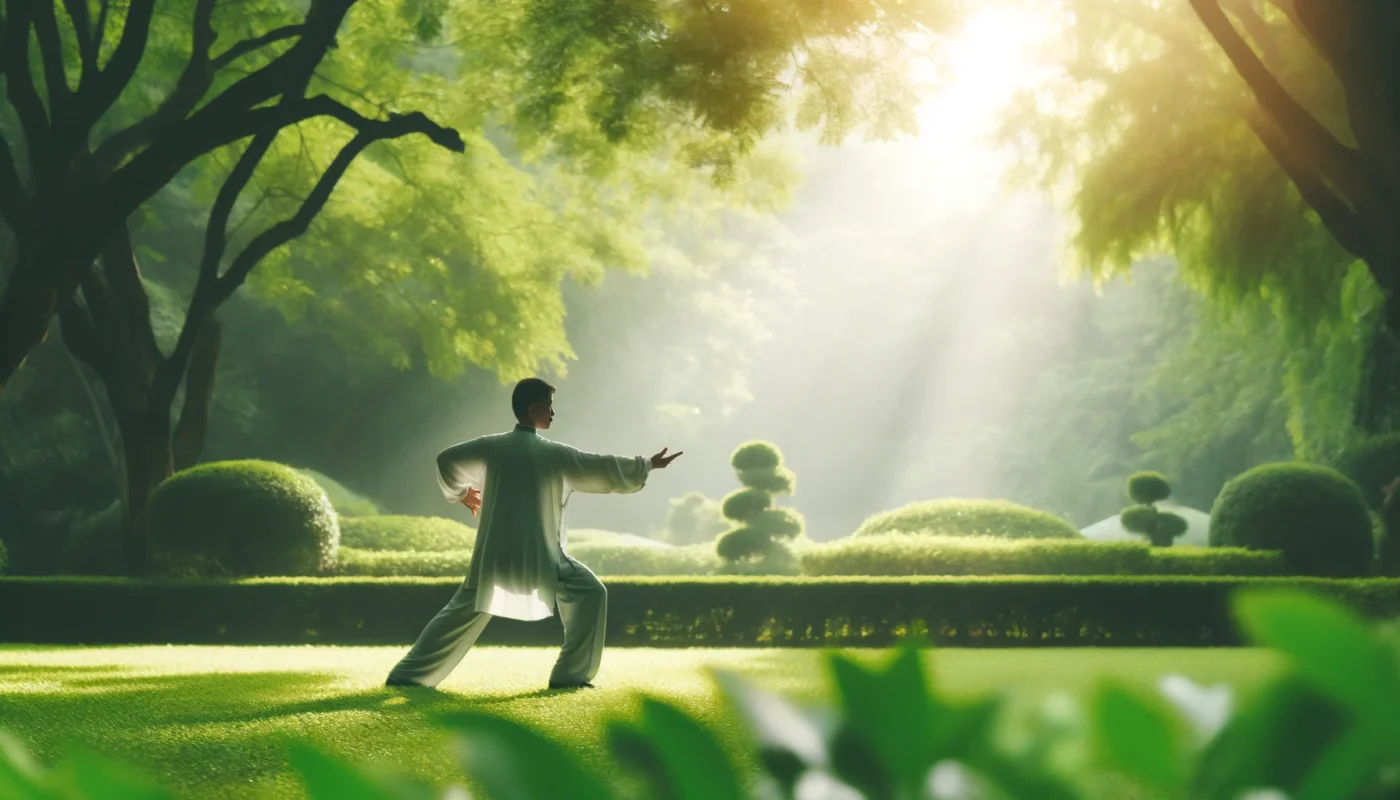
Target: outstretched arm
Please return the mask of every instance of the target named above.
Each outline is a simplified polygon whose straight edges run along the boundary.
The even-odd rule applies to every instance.
[[[477,495],[484,486],[486,463],[485,459],[486,443],[485,437],[478,438],[452,446],[439,454],[437,458],[438,480],[440,487],[448,500],[460,503],[469,499],[469,491]]]
[[[631,493],[642,489],[651,470],[667,466],[679,453],[665,457],[665,450],[649,459],[643,456],[623,457],[587,453],[565,445],[560,445],[559,455],[561,472],[572,489],[592,493]]]

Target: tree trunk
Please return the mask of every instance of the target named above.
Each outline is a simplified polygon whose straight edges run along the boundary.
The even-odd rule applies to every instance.
[[[24,362],[28,354],[46,339],[48,330],[62,296],[63,288],[30,270],[17,269],[5,286],[0,299],[0,394]]]
[[[123,539],[124,572],[134,577],[148,574],[150,570],[149,525],[150,498],[158,485],[173,472],[169,408],[156,407],[119,415],[126,463],[126,493],[123,499],[125,513]]]
[[[174,469],[178,471],[194,466],[198,461],[203,448],[212,408],[217,368],[221,352],[222,328],[217,318],[211,318],[205,324],[191,353],[189,366],[186,374],[184,403],[174,435],[173,444]]]
[[[1361,381],[1356,402],[1355,424],[1365,435],[1376,435],[1400,429],[1400,291],[1388,290],[1383,306],[1379,311],[1380,319],[1374,324],[1363,360]],[[1394,276],[1400,276],[1400,253],[1393,258],[1368,259],[1368,266],[1379,284],[1394,284]]]

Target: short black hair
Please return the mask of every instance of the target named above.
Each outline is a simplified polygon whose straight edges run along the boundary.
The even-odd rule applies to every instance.
[[[537,402],[549,401],[556,390],[554,386],[539,378],[527,378],[518,382],[513,390],[511,402],[513,411],[517,420],[524,421],[530,406]]]

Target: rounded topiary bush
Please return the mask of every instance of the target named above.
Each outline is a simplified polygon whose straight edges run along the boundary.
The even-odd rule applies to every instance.
[[[1211,546],[1235,546],[1258,550],[1280,550],[1291,572],[1332,577],[1353,577],[1368,573],[1374,550],[1371,516],[1356,484],[1338,471],[1325,467],[1301,463],[1277,463],[1250,469],[1225,483],[1211,512],[1210,537]]]
[[[782,466],[782,460],[781,451],[772,443],[760,440],[754,440],[741,445],[731,454],[731,465],[738,473],[753,470],[776,469]]]
[[[413,552],[438,552],[474,549],[476,531],[453,520],[435,517],[387,515],[356,518],[344,518],[340,520],[340,546],[363,550]]]
[[[1129,497],[1136,503],[1142,505],[1148,505],[1168,499],[1171,494],[1171,486],[1165,477],[1158,472],[1137,472],[1129,477],[1127,487]]]
[[[1381,508],[1384,497],[1384,488],[1400,475],[1400,433],[1393,433],[1363,439],[1344,450],[1335,460],[1336,468],[1357,484],[1369,507],[1376,509]]]
[[[158,562],[173,574],[210,576],[315,575],[334,569],[339,541],[338,519],[325,492],[311,479],[286,466],[264,461],[246,460],[206,464],[177,473],[159,485],[151,500],[150,534],[152,550]]]
[[[913,503],[900,508],[872,515],[855,532],[855,536],[871,536],[895,533],[947,536],[993,536],[1005,538],[1082,538],[1081,534],[1068,522],[1052,514],[1004,500],[956,499],[944,499]]]

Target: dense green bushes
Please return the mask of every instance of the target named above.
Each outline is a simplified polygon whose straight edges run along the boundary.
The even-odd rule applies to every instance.
[[[340,547],[364,550],[426,552],[468,550],[474,548],[476,530],[446,518],[389,515],[346,519],[340,519]]]
[[[304,575],[325,573],[333,568],[340,538],[336,515],[326,495],[313,480],[284,465],[252,460],[210,463],[179,472],[162,482],[151,498],[150,540],[157,560],[173,574],[210,575]]]
[[[1369,574],[1375,550],[1371,517],[1357,485],[1336,470],[1311,464],[1283,463],[1258,466],[1226,482],[1212,510],[1210,534],[1211,545],[1282,551],[1291,573],[1339,577],[1349,577]]]
[[[809,546],[801,554],[804,574],[816,576],[843,575],[1220,575],[1256,576],[1288,574],[1280,553],[1251,551],[1240,548],[1152,548],[1140,541],[1100,542],[1067,539],[1015,540],[987,536],[971,537],[890,534],[853,538]]]
[[[696,578],[625,578],[609,581],[608,644],[647,646],[887,646],[905,637],[954,645],[1029,646],[1196,646],[1237,644],[1238,636],[1227,611],[1228,594],[1245,585],[1300,586],[1339,598],[1372,618],[1400,613],[1400,581],[1298,579],[1001,577],[997,578]],[[0,578],[0,641],[39,643],[409,643],[462,582],[453,578],[303,578],[194,581],[105,578]],[[560,630],[557,617],[536,623],[496,620],[483,636],[485,642],[557,645]]]
[[[853,534],[858,537],[897,533],[922,534],[940,536],[992,536],[1006,538],[1082,538],[1079,532],[1065,520],[1048,513],[1003,500],[943,499],[910,504],[901,508],[872,515]]]

